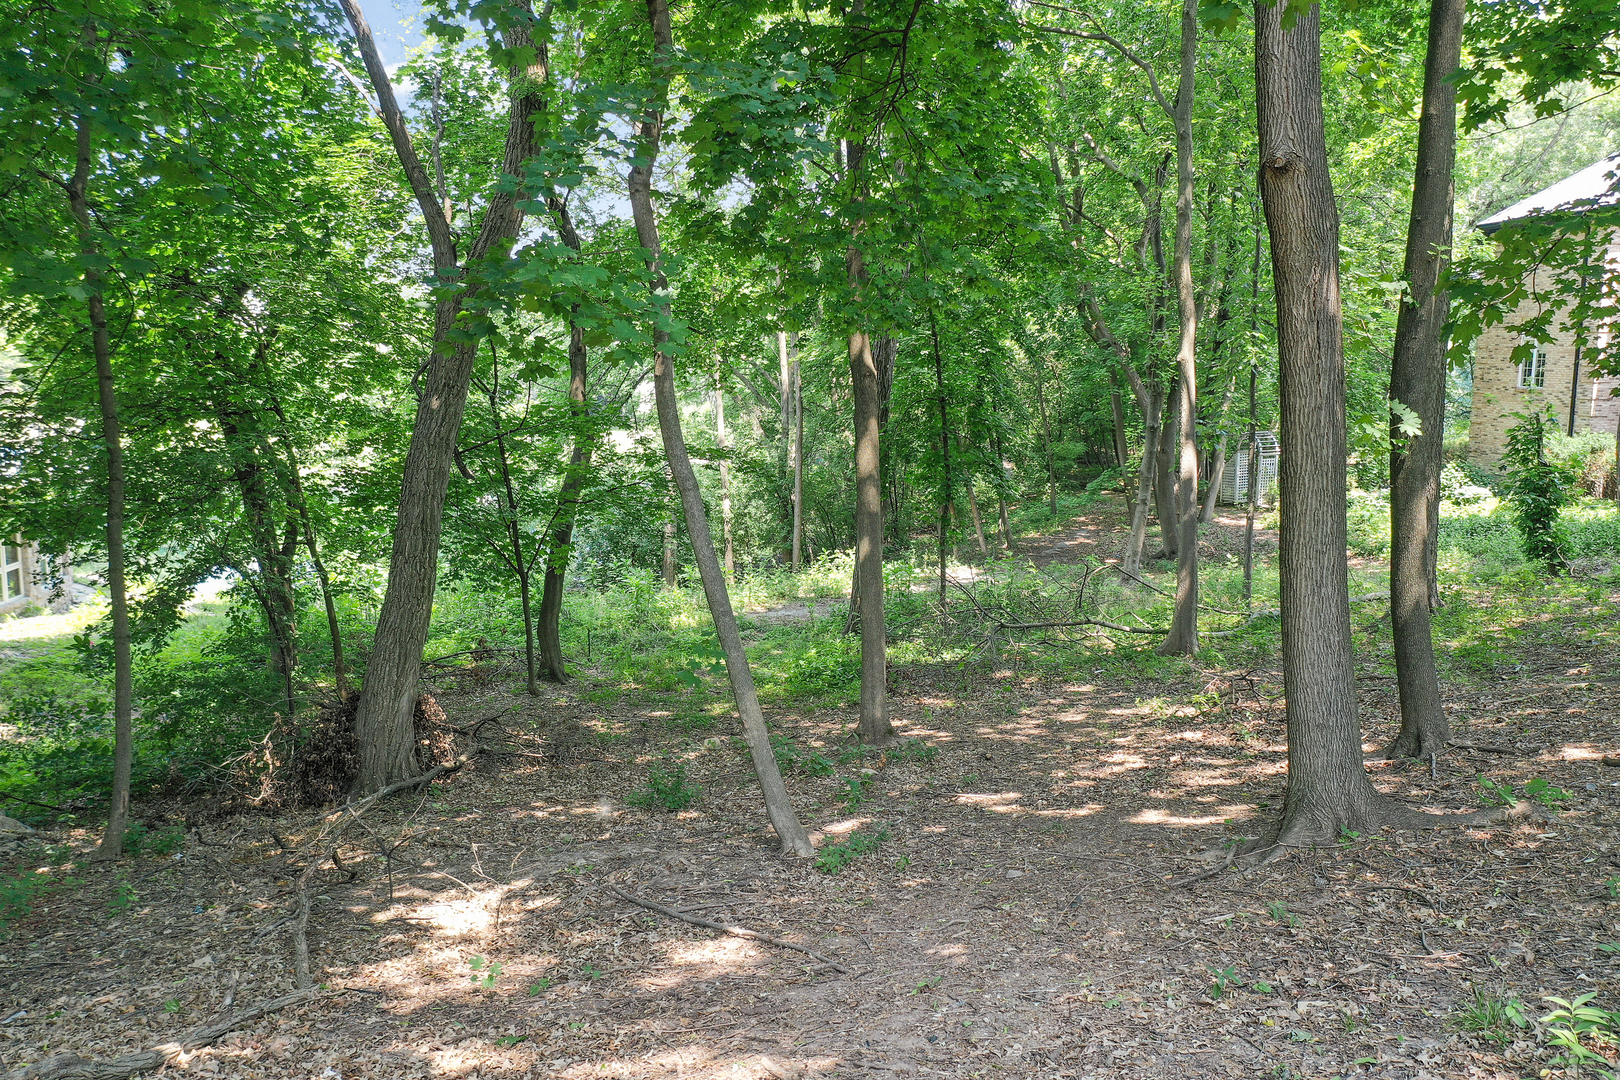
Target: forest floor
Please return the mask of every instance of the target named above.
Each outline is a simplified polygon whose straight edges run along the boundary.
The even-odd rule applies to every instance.
[[[1498,752],[1454,749],[1435,764],[1373,764],[1374,783],[1398,802],[1433,810],[1479,809],[1482,777],[1562,808],[1498,827],[1361,834],[1269,865],[1176,881],[1213,868],[1224,843],[1261,832],[1277,813],[1285,769],[1280,674],[1274,664],[1222,659],[1048,669],[912,664],[891,673],[900,749],[865,758],[848,747],[852,710],[842,702],[772,709],[776,730],[837,767],[831,775],[788,775],[795,805],[824,851],[854,835],[882,839],[835,874],[777,855],[745,756],[730,737],[692,729],[673,693],[606,694],[592,671],[534,701],[517,695],[509,673],[477,669],[441,681],[437,699],[461,726],[498,714],[524,756],[483,757],[424,792],[375,807],[346,837],[341,865],[317,872],[309,937],[316,977],[331,993],[248,1024],[169,1069],[228,1077],[720,1077],[1519,1078],[1552,1068],[1545,1027],[1515,1025],[1515,1002],[1532,1021],[1547,1014],[1546,995],[1620,1004],[1620,772],[1601,763],[1620,748],[1614,681],[1620,648],[1620,599],[1608,584],[1596,593],[1565,585],[1528,604],[1497,587],[1454,588],[1446,599],[1490,623],[1465,644],[1443,643],[1448,708],[1459,733]],[[140,808],[150,827],[187,820],[184,851],[79,870],[0,939],[0,1060],[12,1068],[65,1049],[99,1060],[172,1039],[208,1018],[288,992],[293,883],[314,851],[315,814],[218,813],[180,805]],[[1382,604],[1355,613],[1366,747],[1375,750],[1393,735],[1396,712]],[[1026,548],[1030,558],[1101,553],[1120,532],[1117,502]],[[678,813],[628,805],[658,760],[680,760],[704,796]],[[798,943],[835,962],[679,923],[621,899],[617,891]],[[94,836],[63,830],[23,849],[26,866],[87,850]],[[1208,530],[1213,551],[1232,551],[1243,519],[1230,515]]]

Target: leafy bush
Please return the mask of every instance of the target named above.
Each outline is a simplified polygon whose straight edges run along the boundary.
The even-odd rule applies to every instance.
[[[839,873],[857,858],[875,852],[890,835],[887,830],[881,828],[871,833],[855,830],[842,841],[825,845],[818,854],[815,864],[816,870],[830,875]]]
[[[1526,558],[1556,574],[1565,561],[1565,543],[1557,527],[1560,509],[1568,502],[1568,488],[1575,478],[1568,468],[1549,460],[1546,454],[1547,426],[1543,414],[1515,414],[1519,422],[1507,430],[1507,443],[1502,465],[1507,474],[1505,489]]]
[[[1591,500],[1574,507],[1567,507],[1560,518],[1560,529],[1572,558],[1589,558],[1620,557],[1620,511],[1612,502]]]
[[[1387,554],[1391,545],[1390,522],[1390,508],[1386,492],[1351,491],[1347,503],[1347,546],[1352,553],[1365,557],[1379,557]]]
[[[9,875],[0,875],[0,933],[4,932],[10,924],[25,916],[39,898],[59,883],[42,873],[26,870]]]
[[[1440,494],[1442,500],[1457,505],[1474,505],[1492,496],[1495,478],[1490,477],[1487,471],[1469,463],[1449,462],[1443,468],[1440,479]]]
[[[1568,436],[1553,429],[1546,434],[1546,456],[1569,471],[1584,494],[1600,498],[1613,491],[1615,467],[1615,439],[1612,432],[1582,431]]]
[[[860,658],[858,641],[841,637],[816,643],[788,661],[784,668],[783,687],[792,694],[811,697],[833,694],[858,693],[860,676]]]
[[[627,796],[626,801],[629,805],[651,810],[656,809],[675,811],[685,809],[701,796],[701,786],[688,782],[685,763],[676,763],[670,768],[661,763],[656,763],[649,768],[647,785]]]

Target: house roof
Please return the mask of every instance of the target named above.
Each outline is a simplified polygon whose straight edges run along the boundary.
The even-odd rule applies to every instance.
[[[1478,222],[1477,227],[1489,236],[1505,224],[1555,210],[1581,211],[1593,205],[1612,205],[1620,203],[1620,153],[1616,153]]]

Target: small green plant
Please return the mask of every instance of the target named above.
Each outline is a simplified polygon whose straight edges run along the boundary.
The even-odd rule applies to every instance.
[[[158,830],[149,829],[144,823],[134,822],[126,830],[124,837],[124,849],[131,857],[154,856],[167,856],[184,847],[186,834],[180,825]]]
[[[858,830],[851,833],[842,841],[824,846],[816,858],[815,867],[818,871],[831,875],[839,873],[855,859],[874,852],[890,835],[885,828],[869,833]]]
[[[14,875],[0,876],[0,932],[4,931],[9,924],[26,915],[38,898],[53,887],[53,883],[46,875],[28,871],[21,871]]]
[[[1476,1033],[1485,1038],[1504,1046],[1513,1040],[1515,1030],[1527,1028],[1529,1024],[1522,1001],[1512,994],[1491,993],[1479,987],[1475,987],[1469,1000],[1456,1009],[1451,1023],[1460,1030]]]
[[[780,768],[785,772],[793,772],[809,776],[830,776],[835,770],[834,762],[815,749],[807,750],[800,747],[790,738],[784,735],[771,735],[771,744]]]
[[[1555,575],[1564,567],[1567,542],[1557,529],[1560,510],[1569,500],[1569,488],[1576,478],[1569,469],[1548,460],[1546,455],[1547,417],[1540,413],[1513,413],[1519,422],[1506,431],[1507,438],[1501,466],[1507,475],[1504,488],[1525,557]]]
[[[504,1048],[510,1048],[517,1045],[522,1042],[526,1041],[529,1037],[528,1035],[510,1035],[503,1036],[497,1040],[498,1045]]]
[[[1556,1007],[1539,1021],[1546,1026],[1544,1034],[1547,1041],[1560,1052],[1553,1062],[1566,1066],[1571,1076],[1578,1076],[1582,1066],[1588,1064],[1597,1065],[1601,1076],[1614,1077],[1613,1062],[1596,1049],[1594,1045],[1614,1046],[1620,1037],[1620,1015],[1591,1004],[1597,994],[1588,992],[1572,1000],[1547,995],[1542,1000]]]
[[[178,999],[172,998],[165,1001],[163,1005],[164,1011],[172,1015],[178,1013],[181,1008],[181,1004]]]
[[[1360,839],[1362,833],[1341,826],[1339,832],[1338,843],[1342,849],[1347,849]]]
[[[1275,990],[1272,984],[1263,980],[1258,980],[1252,984],[1252,989],[1256,992],[1262,994],[1270,994]]]
[[[1522,790],[1516,790],[1513,784],[1499,781],[1480,775],[1478,781],[1482,797],[1487,805],[1511,806],[1521,798],[1533,801],[1547,809],[1555,811],[1560,810],[1560,804],[1569,797],[1568,793],[1540,777],[1533,778],[1524,784]]]
[[[911,993],[912,996],[934,989],[942,980],[943,976],[935,976],[933,977],[919,981]]]
[[[1225,995],[1229,989],[1233,990],[1242,989],[1243,984],[1235,978],[1235,966],[1229,966],[1224,968],[1207,968],[1213,980],[1209,993],[1211,998],[1218,999]]]
[[[549,990],[552,984],[551,977],[543,977],[528,986],[528,996],[535,997]]]
[[[603,969],[590,962],[585,962],[581,968],[581,973],[588,978],[593,980],[600,979],[605,973]]]
[[[626,802],[630,805],[647,809],[660,809],[670,811],[682,810],[689,806],[701,796],[701,787],[688,781],[685,764],[678,762],[671,767],[656,762],[649,769],[647,786],[626,796]]]
[[[868,799],[870,788],[875,780],[873,776],[863,774],[858,776],[842,778],[842,787],[837,796],[838,801],[842,803],[846,809],[853,810],[857,808]]]
[[[1550,810],[1559,810],[1561,803],[1569,797],[1568,792],[1554,786],[1543,778],[1538,777],[1530,779],[1525,785],[1523,791],[1525,796]]]
[[[1613,899],[1620,898],[1620,876],[1609,877],[1603,884],[1610,898]]]
[[[891,762],[928,762],[938,757],[939,748],[919,739],[904,739],[887,748],[886,755]]]
[[[126,914],[135,904],[139,898],[139,892],[127,882],[120,882],[115,888],[107,903],[109,912],[115,916]]]
[[[1481,791],[1482,799],[1489,805],[1511,806],[1515,801],[1514,787],[1509,783],[1502,783],[1479,774],[1477,781]]]
[[[1280,901],[1276,901],[1269,904],[1267,910],[1271,918],[1278,923],[1291,927],[1299,925],[1299,920],[1287,909],[1286,904]]]
[[[467,961],[468,965],[472,970],[469,977],[474,987],[486,990],[493,990],[504,967],[503,963],[490,961],[481,956],[473,956]]]

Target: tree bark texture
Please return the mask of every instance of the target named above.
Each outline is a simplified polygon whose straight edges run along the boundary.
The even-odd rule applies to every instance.
[[[593,431],[581,430],[576,435],[568,467],[559,491],[559,499],[543,583],[537,630],[541,670],[547,679],[560,683],[568,679],[560,638],[560,622],[566,571],[572,551],[571,543],[597,437]],[[569,356],[570,372],[570,401],[577,422],[582,426],[589,423],[586,401],[588,356],[582,327],[574,326],[570,332]]]
[[[1199,514],[1198,483],[1196,342],[1198,325],[1198,308],[1192,273],[1191,222],[1194,193],[1194,172],[1192,156],[1192,118],[1198,25],[1197,0],[1182,0],[1179,83],[1172,114],[1176,140],[1177,186],[1173,263],[1180,327],[1177,360],[1179,376],[1179,453],[1175,528],[1177,533],[1177,583],[1171,628],[1157,651],[1162,655],[1193,655],[1199,647],[1197,619],[1199,592],[1197,555]]]
[[[592,426],[587,401],[588,377],[588,356],[583,327],[571,323],[568,352],[570,376],[569,399],[576,430],[569,464],[560,487],[543,582],[537,629],[541,669],[547,679],[562,684],[568,677],[560,639],[560,623],[566,571],[572,554],[572,535],[577,523],[593,455],[600,436]],[[546,200],[563,242],[578,255],[583,246],[565,201],[552,196]]]
[[[1466,0],[1432,0],[1413,194],[1405,258],[1405,276],[1409,289],[1399,309],[1388,396],[1416,413],[1420,426],[1418,435],[1404,438],[1392,413],[1391,450],[1391,612],[1402,727],[1385,753],[1391,757],[1429,757],[1445,750],[1450,738],[1450,727],[1442,707],[1432,637],[1430,595],[1432,563],[1429,553],[1437,538],[1443,439],[1445,380],[1445,330],[1450,300],[1438,286],[1448,264],[1453,230],[1453,182],[1456,142],[1456,90],[1446,79],[1459,67]]]
[[[454,235],[440,198],[414,147],[388,75],[357,0],[342,0],[399,161],[422,213],[432,249],[435,272],[446,285],[460,280],[463,286],[436,303],[433,345],[420,393],[403,472],[399,510],[394,528],[387,587],[355,722],[360,761],[355,790],[369,793],[416,773],[413,721],[422,651],[428,632],[437,573],[443,508],[456,440],[464,413],[477,342],[449,342],[449,336],[464,302],[480,288],[460,264]],[[507,176],[521,176],[535,143],[533,117],[545,108],[538,92],[546,77],[538,58],[530,67],[510,72],[511,97],[502,171]],[[518,190],[492,192],[478,234],[467,251],[468,264],[476,264],[517,235],[522,216]],[[532,44],[526,27],[507,30],[507,46],[519,49]]]
[[[783,853],[806,857],[814,853],[808,834],[797,819],[776,762],[728,592],[727,582],[716,554],[697,478],[687,451],[682,431],[672,355],[668,354],[670,305],[667,280],[662,269],[661,241],[652,195],[652,177],[662,135],[662,107],[668,93],[674,50],[667,0],[647,0],[647,11],[653,37],[652,69],[656,88],[650,114],[636,122],[636,160],[627,177],[627,192],[639,244],[646,254],[652,295],[658,318],[654,334],[654,392],[660,431],[670,469],[681,497],[689,536],[756,775],[760,781],[768,816],[780,842]]]
[[[1260,187],[1271,242],[1277,313],[1281,426],[1281,504],[1280,547],[1282,664],[1287,705],[1288,783],[1279,843],[1286,847],[1333,841],[1344,830],[1371,825],[1379,798],[1364,769],[1352,653],[1346,554],[1346,451],[1345,390],[1338,264],[1339,223],[1329,172],[1322,113],[1319,9],[1314,7],[1285,32],[1280,25],[1284,5],[1258,0],[1255,5],[1257,106],[1261,166]]]
[[[107,573],[114,651],[114,764],[108,822],[93,860],[115,860],[121,857],[128,816],[133,760],[133,701],[131,641],[123,543],[125,488],[119,407],[112,363],[112,350],[102,292],[106,281],[100,270],[100,252],[89,210],[88,194],[92,149],[90,116],[76,116],[76,163],[67,193],[82,253],[86,256],[87,313],[90,323],[102,433],[107,459],[106,518]],[[91,31],[91,46],[97,44]]]
[[[1177,509],[1178,485],[1177,450],[1180,421],[1181,391],[1178,374],[1172,381],[1165,399],[1165,410],[1158,434],[1153,475],[1154,512],[1159,524],[1160,546],[1155,558],[1176,559],[1179,538]]]

